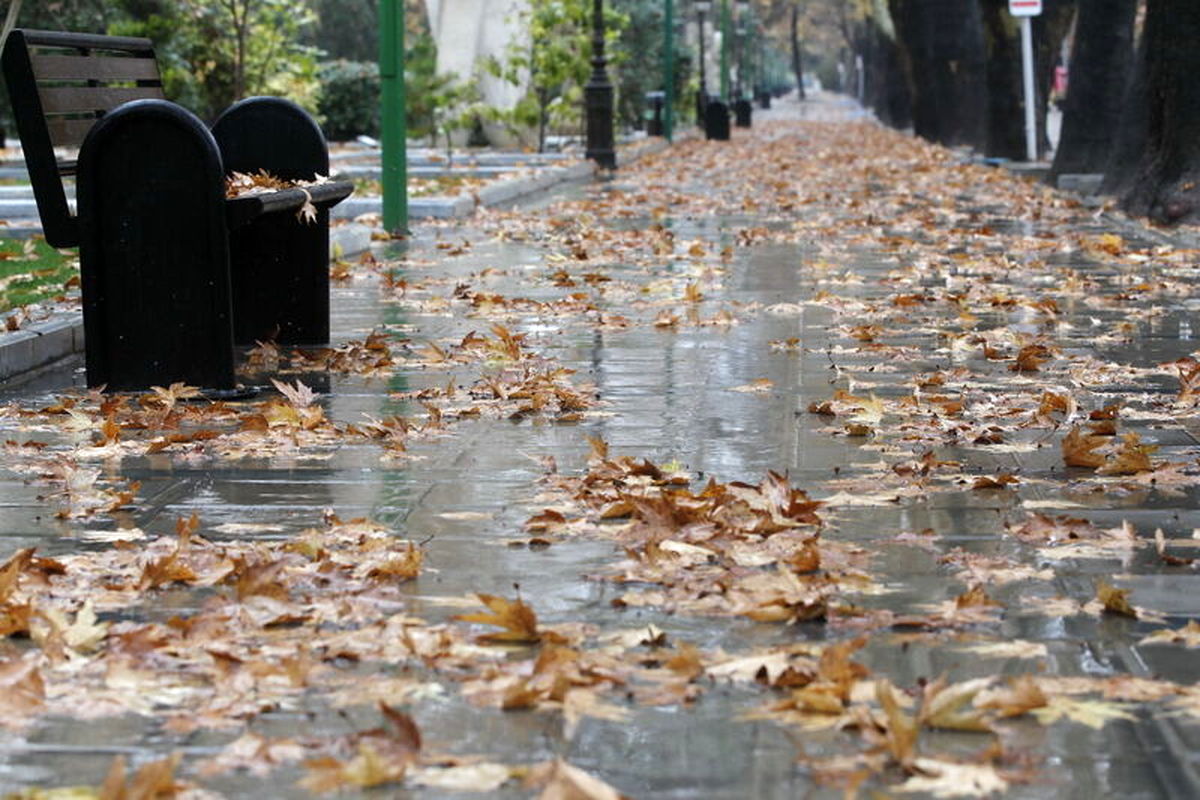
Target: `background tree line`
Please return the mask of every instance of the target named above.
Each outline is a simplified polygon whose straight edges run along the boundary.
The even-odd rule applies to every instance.
[[[210,120],[240,97],[258,94],[286,96],[317,114],[331,140],[379,134],[377,0],[53,0],[22,3],[18,23],[21,27],[144,36],[155,42],[167,96]],[[529,35],[492,63],[479,64],[477,75],[438,74],[436,50],[423,0],[406,0],[406,82],[410,136],[448,139],[457,130],[478,130],[481,120],[499,121],[515,129],[538,131],[539,146],[548,130],[570,130],[579,123],[582,89],[590,71],[590,0],[529,0],[521,24]],[[626,128],[641,126],[645,91],[661,89],[662,0],[608,0],[610,72],[617,87],[619,125]],[[529,88],[515,109],[492,109],[481,105],[474,81],[485,71]],[[693,57],[681,43],[677,57],[677,96],[682,100],[691,79]]]
[[[1103,190],[1117,196],[1125,210],[1165,223],[1200,221],[1200,81],[1200,3],[1195,0],[1044,0],[1044,13],[1033,20],[1039,132],[1043,153],[1048,147],[1044,124],[1056,66],[1069,37],[1068,89],[1062,103],[1063,125],[1049,179],[1068,173],[1103,173]],[[969,147],[988,156],[1021,160],[1025,158],[1019,29],[1004,0],[766,0],[778,19],[797,8],[803,34],[814,38],[838,31],[841,42],[823,42],[837,52],[850,90],[857,92],[860,75],[863,99],[882,121],[944,145]]]

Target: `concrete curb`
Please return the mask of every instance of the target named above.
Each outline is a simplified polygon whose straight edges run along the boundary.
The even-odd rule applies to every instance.
[[[29,323],[18,331],[0,333],[0,382],[6,382],[83,351],[83,328],[82,317],[79,312],[58,312],[46,320]]]
[[[490,183],[474,193],[409,198],[409,219],[462,219],[472,216],[477,209],[513,203],[534,194],[564,184],[590,180],[596,173],[596,167],[592,162],[584,160],[565,166],[542,166],[531,174]],[[382,202],[380,197],[350,197],[334,208],[332,213],[336,219],[353,219],[366,214],[380,214]],[[617,155],[619,166],[627,166],[646,156],[665,151],[670,146],[665,139],[655,138],[641,141],[619,149]],[[677,136],[675,142],[686,141],[695,137],[695,131],[689,129]]]

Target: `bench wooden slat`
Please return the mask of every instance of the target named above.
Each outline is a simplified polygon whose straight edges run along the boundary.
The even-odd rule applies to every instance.
[[[87,133],[97,120],[93,118],[59,118],[57,119],[46,119],[46,125],[52,147],[76,147],[81,144]]]
[[[25,42],[32,47],[51,47],[67,49],[91,49],[111,51],[122,51],[153,54],[153,44],[150,39],[139,37],[121,37],[96,34],[35,30],[23,30]]]
[[[156,61],[151,57],[85,56],[63,55],[32,55],[31,60],[35,76],[40,81],[55,80],[140,81],[159,81],[160,76]]]
[[[39,92],[44,113],[49,114],[90,112],[110,110],[125,102],[140,99],[164,99],[162,87],[147,86],[131,87],[102,87],[40,87]]]

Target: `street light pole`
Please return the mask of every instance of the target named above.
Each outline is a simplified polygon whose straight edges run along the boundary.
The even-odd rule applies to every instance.
[[[383,200],[383,225],[388,232],[406,234],[408,227],[406,129],[406,110],[404,68],[404,24],[403,7],[395,0],[381,0],[380,15],[380,64],[382,115],[381,181]]]
[[[607,75],[604,47],[605,33],[603,14],[603,0],[593,0],[592,72],[585,89],[586,117],[586,155],[604,169],[616,169],[613,127],[613,87]]]
[[[674,71],[674,13],[673,0],[665,0],[664,19],[663,75],[664,91],[664,100],[663,133],[668,142],[672,142],[674,117],[673,111],[675,82]]]
[[[697,97],[697,124],[701,127],[705,126],[706,109],[708,102],[708,93],[706,80],[705,19],[706,14],[711,4],[708,0],[698,0],[695,4],[698,17],[698,34],[700,78],[700,85]]]

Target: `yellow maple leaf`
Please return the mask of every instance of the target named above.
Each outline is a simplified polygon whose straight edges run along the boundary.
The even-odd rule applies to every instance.
[[[1133,618],[1138,618],[1138,612],[1130,603],[1128,597],[1131,591],[1127,589],[1118,589],[1101,579],[1097,585],[1097,598],[1103,606],[1103,612]]]
[[[519,598],[512,600],[497,596],[476,592],[476,597],[491,611],[459,615],[453,618],[460,621],[480,623],[505,628],[503,632],[485,634],[478,638],[482,641],[509,644],[533,644],[541,641],[543,635],[539,631],[535,612]]]

